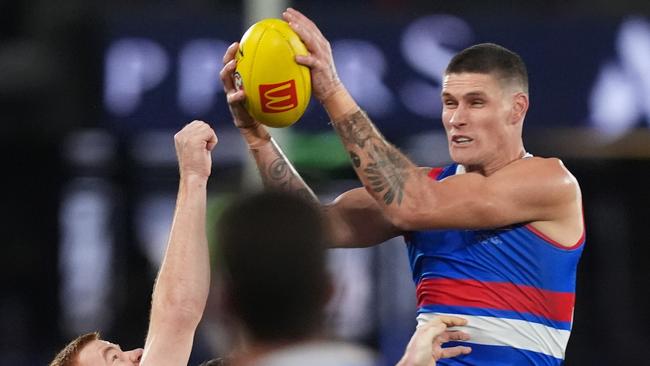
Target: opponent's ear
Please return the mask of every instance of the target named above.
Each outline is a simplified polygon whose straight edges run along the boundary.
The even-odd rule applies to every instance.
[[[529,105],[529,99],[527,94],[523,92],[517,92],[513,97],[512,114],[511,123],[516,124],[522,122],[527,112]]]

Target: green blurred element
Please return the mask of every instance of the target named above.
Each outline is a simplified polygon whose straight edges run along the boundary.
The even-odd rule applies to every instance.
[[[235,199],[236,195],[232,193],[220,193],[216,194],[209,194],[208,199],[206,213],[206,232],[208,240],[208,245],[209,249],[211,266],[214,267],[217,263],[217,259],[219,256],[218,245],[216,237],[217,222],[225,208]]]
[[[333,132],[311,133],[298,133],[287,131],[288,135],[286,140],[285,153],[289,159],[296,167],[307,168],[330,169],[336,169],[349,166],[349,157],[340,140],[337,134]]]

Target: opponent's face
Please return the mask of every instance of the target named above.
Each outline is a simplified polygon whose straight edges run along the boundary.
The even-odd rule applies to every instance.
[[[83,349],[79,352],[77,366],[135,366],[139,365],[143,350],[141,349],[136,349],[126,352],[121,350],[119,346],[103,340],[94,340],[83,347]]]
[[[513,117],[513,90],[507,87],[491,74],[469,73],[445,74],[441,96],[443,105],[442,118],[443,124],[447,134],[451,158],[456,162],[468,166],[484,167],[499,159],[512,143],[512,138],[517,135],[513,131],[513,122],[516,116]]]

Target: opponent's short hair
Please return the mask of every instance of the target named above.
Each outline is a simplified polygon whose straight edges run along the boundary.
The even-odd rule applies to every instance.
[[[311,335],[321,327],[330,287],[326,266],[326,243],[324,222],[319,209],[316,205],[292,194],[275,191],[267,191],[239,199],[224,210],[217,225],[217,270],[223,273],[223,283],[230,308],[255,341],[299,340]]]
[[[525,64],[520,56],[516,53],[502,46],[492,43],[482,43],[466,48],[454,56],[449,63],[445,71],[445,75],[468,72],[469,73],[494,74],[497,78],[515,82],[519,84],[525,93],[528,93],[528,74]]]
[[[78,363],[78,356],[84,346],[93,341],[101,339],[99,332],[92,332],[80,336],[75,339],[67,344],[55,357],[50,363],[49,366],[76,366]]]

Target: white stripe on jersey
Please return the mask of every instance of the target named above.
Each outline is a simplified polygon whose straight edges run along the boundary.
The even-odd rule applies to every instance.
[[[476,316],[461,314],[439,313],[443,315],[450,315],[467,319],[469,325],[449,328],[451,330],[461,330],[469,334],[471,338],[466,342],[486,345],[507,346],[545,354],[563,360],[570,335],[569,330],[562,330],[536,323],[520,320],[482,316]],[[437,313],[422,313],[417,318],[418,324],[424,323]]]

